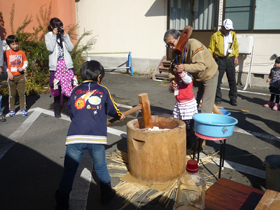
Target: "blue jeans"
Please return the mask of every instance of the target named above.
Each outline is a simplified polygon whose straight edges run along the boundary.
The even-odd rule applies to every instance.
[[[2,95],[0,93],[0,115],[3,115],[2,108],[1,109],[2,105]]]
[[[71,192],[74,179],[77,170],[82,156],[86,148],[88,150],[91,157],[92,157],[95,171],[100,182],[105,183],[111,182],[111,178],[108,171],[106,162],[105,161],[105,149],[104,145],[96,144],[87,144],[81,143],[79,144],[71,144],[67,145],[64,163],[64,168],[60,182],[59,188],[59,192],[63,194],[68,194]]]

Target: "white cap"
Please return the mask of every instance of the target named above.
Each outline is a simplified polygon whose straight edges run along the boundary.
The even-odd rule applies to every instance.
[[[233,30],[234,28],[233,29],[233,24],[231,20],[229,19],[225,19],[223,22],[223,27],[227,30]]]

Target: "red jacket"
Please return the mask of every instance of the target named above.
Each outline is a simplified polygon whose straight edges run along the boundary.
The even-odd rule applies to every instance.
[[[184,102],[188,101],[194,98],[194,95],[192,90],[193,84],[192,80],[190,83],[185,83],[187,77],[191,77],[184,72],[182,72],[182,74],[177,78],[177,82],[179,89],[179,94],[175,96],[176,100],[181,103]]]

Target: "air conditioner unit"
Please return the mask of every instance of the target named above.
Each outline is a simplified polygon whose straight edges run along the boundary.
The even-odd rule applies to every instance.
[[[239,53],[242,54],[252,54],[252,52],[254,44],[254,37],[253,35],[237,34],[237,39],[239,47]]]

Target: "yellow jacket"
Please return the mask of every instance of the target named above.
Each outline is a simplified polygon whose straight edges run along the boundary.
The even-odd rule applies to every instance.
[[[212,56],[216,54],[217,55],[220,57],[225,57],[224,54],[224,40],[223,33],[219,30],[211,36],[210,43],[208,49],[210,52]],[[231,31],[232,38],[234,35],[234,38],[232,46],[232,53],[230,53],[227,57],[229,58],[234,56],[237,57],[239,56],[239,48],[236,35],[234,31]]]

